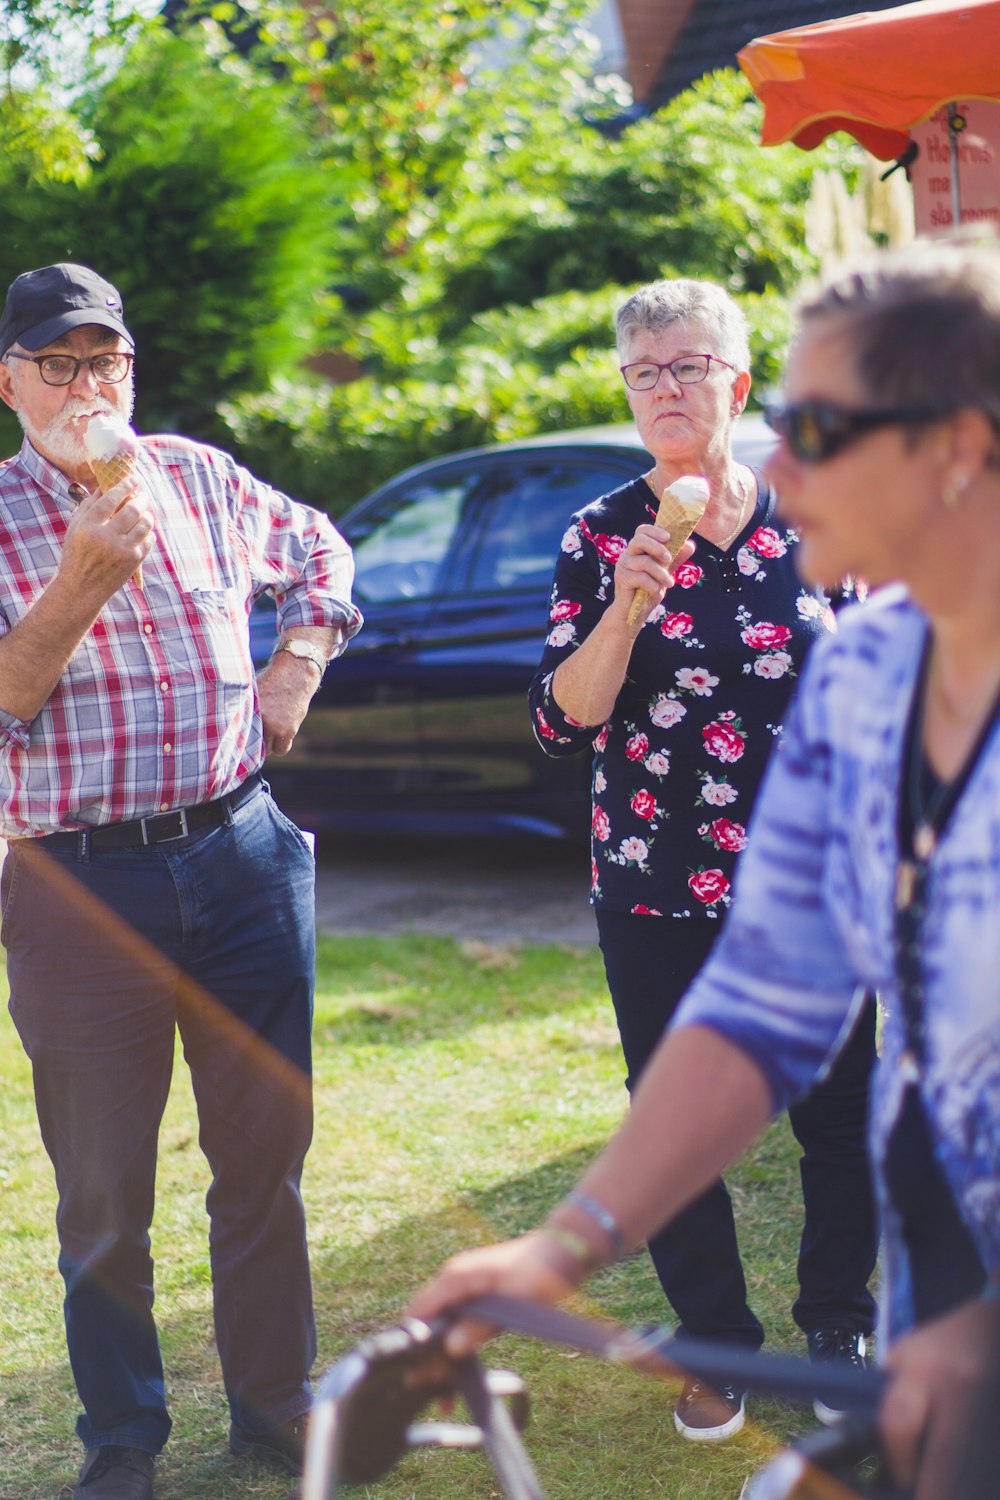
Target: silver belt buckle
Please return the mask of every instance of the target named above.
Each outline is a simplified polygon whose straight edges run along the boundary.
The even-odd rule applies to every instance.
[[[147,847],[151,844],[172,841],[186,836],[189,832],[187,810],[180,808],[169,812],[141,819],[143,845]],[[156,838],[150,838],[148,825],[161,824],[165,819],[178,819],[179,831]]]

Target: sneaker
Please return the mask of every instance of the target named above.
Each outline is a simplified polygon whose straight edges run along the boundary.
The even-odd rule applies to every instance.
[[[78,1478],[72,1500],[153,1500],[154,1455],[146,1451],[120,1445],[104,1445],[89,1450]]]
[[[308,1413],[304,1413],[289,1421],[256,1431],[250,1431],[231,1424],[229,1432],[229,1448],[235,1456],[254,1458],[270,1466],[299,1477],[303,1472]]]
[[[810,1362],[817,1364],[832,1362],[862,1370],[867,1369],[865,1335],[855,1330],[834,1328],[812,1330],[806,1335]],[[837,1423],[845,1416],[845,1412],[828,1406],[818,1399],[813,1402],[814,1412],[819,1421],[828,1426]]]
[[[687,1377],[673,1415],[677,1431],[687,1440],[714,1442],[722,1441],[738,1433],[744,1425],[746,1392],[731,1385],[723,1385],[715,1389],[694,1377]]]

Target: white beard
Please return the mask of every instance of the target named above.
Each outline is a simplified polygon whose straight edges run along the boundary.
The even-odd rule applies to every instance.
[[[85,428],[74,423],[74,418],[99,414],[111,416],[120,416],[118,409],[100,395],[86,400],[76,397],[69,397],[64,408],[42,427],[38,427],[28,419],[20,405],[15,407],[15,413],[23,431],[36,450],[56,464],[75,468],[89,463],[89,456],[84,443]],[[129,407],[128,418],[130,418],[134,404],[134,395]]]

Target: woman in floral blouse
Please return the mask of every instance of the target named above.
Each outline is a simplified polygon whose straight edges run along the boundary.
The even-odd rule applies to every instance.
[[[655,465],[648,474],[595,501],[571,521],[556,569],[546,646],[530,697],[533,726],[542,749],[557,756],[594,747],[591,893],[631,1089],[720,932],[753,804],[804,654],[815,637],[833,627],[825,596],[802,586],[793,567],[797,537],[775,517],[774,494],[760,475],[734,461],[730,434],[751,388],[746,327],[738,305],[714,284],[682,280],[656,283],[631,296],[617,314],[618,342],[630,408]],[[815,1357],[862,1361],[875,1310],[866,1284],[874,1266],[877,1241],[865,1147],[865,1099],[874,1050],[874,1008],[870,1004],[836,1069],[816,1093],[790,1111],[802,1147],[805,1227],[798,1267],[800,1294],[793,1311]],[[649,1244],[654,1265],[685,1334],[761,1345],[764,1331],[748,1305],[728,1192],[721,1180]],[[653,524],[662,491],[683,474],[702,474],[709,483],[710,501],[691,543],[669,573],[667,535]],[[738,1432],[744,1421],[743,1391],[713,1392],[689,1380],[674,1411],[677,1430],[690,1439],[719,1440]],[[627,618],[637,590],[644,590],[646,609],[634,625]]]

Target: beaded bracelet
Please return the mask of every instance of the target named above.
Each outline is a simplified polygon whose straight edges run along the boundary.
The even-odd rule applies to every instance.
[[[567,1194],[566,1201],[575,1205],[596,1222],[608,1236],[615,1254],[615,1259],[621,1259],[627,1254],[627,1246],[621,1230],[612,1213],[595,1199],[579,1190],[573,1189]]]

